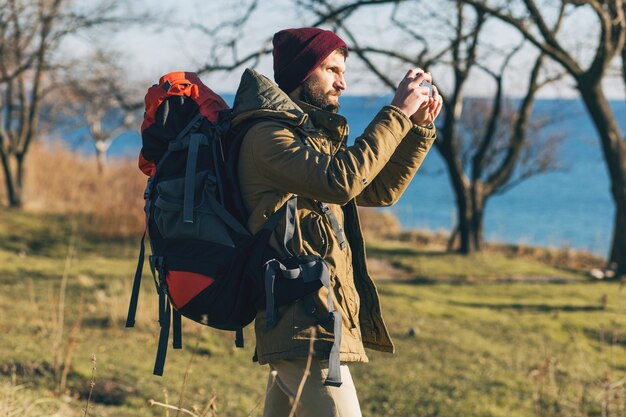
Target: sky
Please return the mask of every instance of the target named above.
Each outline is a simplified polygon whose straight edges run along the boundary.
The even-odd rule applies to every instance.
[[[114,35],[94,39],[86,37],[71,43],[67,53],[87,55],[94,45],[117,51],[120,64],[133,82],[148,85],[157,81],[160,76],[168,72],[181,70],[195,71],[205,63],[213,42],[210,37],[195,27],[201,25],[207,28],[215,28],[224,19],[228,20],[242,15],[241,3],[251,3],[246,0],[234,0],[227,2],[216,0],[179,0],[173,1],[141,0],[134,3],[135,6],[153,13],[164,21],[157,26],[143,25],[117,31]],[[240,55],[253,50],[268,41],[275,32],[284,28],[309,25],[313,20],[312,16],[295,9],[289,0],[260,0],[254,15],[236,37],[240,42]],[[372,7],[351,19],[359,24],[353,26],[369,44],[376,46],[389,45],[396,46],[398,42],[403,42],[388,24],[391,14],[391,7]],[[562,31],[565,42],[583,32],[590,35],[570,46],[575,53],[589,60],[594,48],[593,41],[596,28],[594,17],[582,9],[570,17]],[[348,57],[346,78],[349,87],[345,94],[373,95],[390,94],[390,90],[368,75],[356,57]],[[505,78],[507,95],[516,96],[523,94],[528,71],[536,53],[532,46],[525,46],[511,64],[511,69]],[[430,40],[436,42],[446,37],[444,14],[434,7],[430,10],[424,10],[415,18],[416,30]],[[492,50],[510,50],[521,42],[521,37],[502,23],[493,22],[487,27],[484,38]],[[220,93],[230,93],[236,90],[243,68],[202,77],[205,83]],[[484,71],[474,71],[465,93],[470,96],[490,96],[494,90],[493,80]],[[563,97],[569,98],[578,96],[571,79],[566,76],[561,82],[543,89],[539,95],[544,98]],[[445,66],[429,68],[441,91],[451,90],[452,76]],[[604,88],[610,98],[624,98],[624,87],[619,79],[608,79]],[[390,78],[400,80],[409,67],[386,66]],[[271,78],[272,72],[271,56],[266,56],[256,69]],[[500,59],[496,53],[489,52],[493,57],[488,60],[492,69],[498,69]],[[417,50],[415,44],[406,41],[400,50]],[[551,73],[562,71],[559,66],[551,65]]]

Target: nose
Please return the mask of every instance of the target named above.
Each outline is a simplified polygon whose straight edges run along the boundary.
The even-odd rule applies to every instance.
[[[337,73],[337,74],[333,87],[339,90],[346,90],[347,88],[347,84],[343,73]]]

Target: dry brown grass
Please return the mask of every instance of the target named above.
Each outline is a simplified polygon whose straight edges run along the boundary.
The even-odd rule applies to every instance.
[[[545,264],[568,270],[577,271],[588,271],[594,268],[603,268],[606,264],[606,259],[583,250],[576,250],[568,247],[554,248],[549,247],[547,248],[516,244],[489,244],[486,248],[490,251],[498,253],[502,253],[510,257],[518,257],[535,260]]]
[[[110,158],[104,173],[99,175],[95,155],[85,156],[67,149],[59,142],[51,144],[35,143],[27,157],[24,198],[26,210],[38,212],[69,214],[75,214],[82,220],[80,226],[81,232],[104,238],[137,238],[141,233],[145,220],[143,210],[143,194],[146,178],[139,170],[135,160],[118,158]],[[360,212],[363,229],[368,238],[386,239],[396,236],[402,231],[398,221],[391,213],[383,213],[370,208],[361,208]],[[4,187],[0,187],[0,205],[6,204]],[[4,182],[1,171],[0,180]]]
[[[139,170],[134,160],[117,158],[111,158],[103,174],[98,174],[95,157],[80,155],[63,147],[58,143],[47,145],[36,143],[27,156],[24,194],[25,210],[42,212],[72,214],[83,220],[80,226],[82,232],[105,238],[135,238],[140,235],[145,222],[143,210],[143,194],[146,178]]]
[[[69,406],[59,399],[42,396],[41,393],[34,390],[30,386],[10,384],[3,381],[0,385],[0,416],[5,417],[12,417],[16,416],[25,417],[71,417],[79,415]]]
[[[381,212],[374,208],[366,207],[359,207],[359,215],[363,231],[367,239],[385,239],[396,238],[401,232],[401,226],[397,218],[392,214],[388,212]]]

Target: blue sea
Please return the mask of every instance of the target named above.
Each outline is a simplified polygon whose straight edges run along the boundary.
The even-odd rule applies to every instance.
[[[554,247],[568,247],[586,250],[601,256],[607,256],[610,245],[615,211],[610,194],[610,183],[595,129],[581,102],[577,100],[541,100],[536,103],[535,115],[558,115],[558,121],[549,127],[563,134],[564,138],[559,149],[558,159],[562,168],[557,171],[530,178],[505,194],[494,196],[488,201],[485,218],[485,239],[492,242],[520,243]],[[456,221],[454,196],[442,159],[434,147],[427,157],[421,169],[401,199],[395,206],[383,209],[392,212],[399,220],[403,228],[436,231],[450,231]],[[360,134],[380,108],[391,101],[389,97],[348,97],[342,97],[340,113],[348,118],[350,126],[350,143]],[[137,155],[140,147],[139,134],[129,134],[117,139],[110,151],[111,155]],[[626,103],[616,100],[612,105],[622,128],[626,132]],[[232,103],[232,95],[224,95],[225,99]]]

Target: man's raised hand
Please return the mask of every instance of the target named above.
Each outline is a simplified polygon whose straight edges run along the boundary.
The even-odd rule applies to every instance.
[[[416,124],[422,126],[427,126],[433,123],[440,112],[442,107],[443,101],[441,95],[440,95],[436,86],[432,85],[433,92],[428,105],[420,108],[411,116],[411,120]]]
[[[429,87],[419,85],[424,81],[432,82],[432,78],[430,74],[425,72],[419,68],[411,68],[399,84],[391,104],[404,112],[408,117],[412,117],[419,110],[423,110],[429,106],[431,98],[429,95]]]

